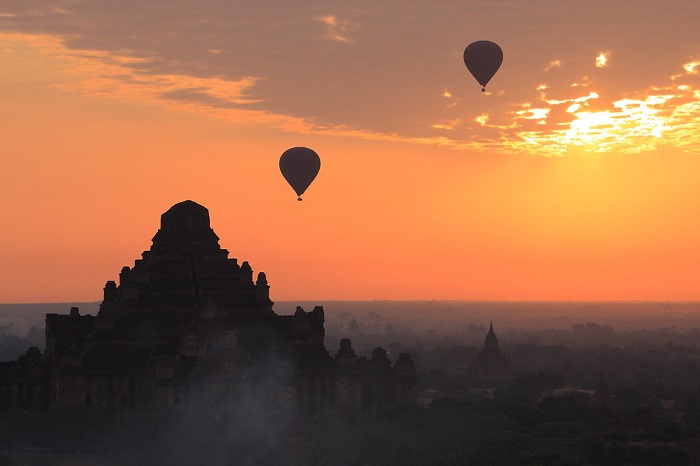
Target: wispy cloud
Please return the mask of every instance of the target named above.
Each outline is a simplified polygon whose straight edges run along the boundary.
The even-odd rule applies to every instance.
[[[433,128],[438,129],[443,129],[450,130],[454,129],[460,122],[462,120],[458,118],[456,119],[431,125]]]
[[[545,71],[549,71],[553,69],[563,68],[562,67],[562,62],[559,60],[553,60],[552,62],[551,60],[545,68]]]
[[[326,125],[303,119],[251,109],[250,105],[260,102],[247,96],[258,80],[252,76],[234,82],[218,78],[198,78],[190,76],[140,74],[129,66],[146,60],[117,56],[97,51],[76,52],[65,49],[58,40],[39,37],[36,42],[46,51],[56,55],[64,54],[74,61],[70,73],[82,77],[72,83],[59,85],[62,89],[88,95],[156,101],[177,109],[207,113],[215,117],[236,120],[245,119],[262,122],[272,122],[290,131],[345,135],[374,140],[401,141],[420,144],[433,144],[463,149],[540,152],[544,155],[564,155],[571,147],[586,147],[596,152],[636,153],[668,144],[683,148],[700,148],[700,136],[694,131],[700,121],[700,94],[695,67],[684,65],[686,80],[685,84],[651,89],[648,94],[632,98],[622,98],[610,101],[606,109],[590,110],[590,102],[602,99],[597,92],[589,91],[585,94],[562,99],[549,98],[548,94],[560,90],[543,83],[535,87],[540,97],[536,104],[528,102],[520,104],[518,109],[511,111],[511,121],[493,122],[489,115],[483,114],[473,119],[479,126],[498,130],[492,138],[462,140],[456,135],[419,137],[354,129],[340,125]],[[461,125],[463,119],[455,118],[431,124],[431,128],[452,132]],[[455,96],[446,88],[442,93],[442,98],[452,101]],[[545,128],[527,128],[530,122]]]
[[[636,153],[654,149],[665,145],[698,147],[700,136],[690,129],[689,123],[700,119],[700,104],[697,93],[689,87],[682,90],[670,88],[656,89],[646,95],[635,98],[624,98],[612,101],[607,108],[593,111],[586,108],[589,100],[599,98],[598,94],[594,93],[569,100],[549,100],[544,102],[553,107],[567,105],[566,113],[570,115],[569,119],[562,118],[556,123],[557,127],[545,130],[525,130],[517,134],[535,150],[552,155],[563,155],[572,147],[584,147],[595,152]],[[516,115],[521,116],[528,113],[519,110]],[[685,144],[679,144],[679,140],[685,140]]]
[[[603,68],[609,66],[610,62],[611,52],[609,51],[604,51],[606,52],[601,52],[596,56],[595,61],[595,66],[598,68]]]
[[[339,21],[335,15],[328,15],[317,18],[325,25],[326,32],[328,37],[335,41],[342,42],[350,42],[348,35],[349,32],[357,27],[354,23],[347,21]]]
[[[503,34],[504,63],[484,94],[463,66],[460,54],[468,39],[463,36],[464,20],[478,32],[484,18],[458,13],[472,11],[474,6],[447,0],[439,0],[441,8],[428,8],[416,0],[373,5],[361,10],[338,1],[266,8],[220,2],[197,3],[192,0],[135,2],[37,0],[30,2],[12,2],[0,6],[0,33],[19,35],[48,53],[66,59],[66,71],[75,78],[59,85],[66,91],[109,98],[151,101],[177,111],[197,112],[228,120],[269,122],[289,131],[345,135],[353,137],[445,146],[461,149],[562,155],[574,146],[596,151],[637,152],[671,144],[688,150],[700,147],[700,142],[690,129],[698,124],[700,61],[678,53],[673,69],[642,79],[629,75],[623,88],[610,81],[629,67],[617,64],[629,59],[613,38],[635,32],[629,29],[605,36],[611,28],[596,29],[593,14],[586,29],[586,38],[592,34],[607,47],[592,62],[589,48],[575,49],[552,41],[544,51],[536,45],[557,36],[576,40],[574,25],[563,20],[548,22],[553,28],[526,37]],[[515,26],[528,22],[517,14],[498,13],[499,24]],[[624,8],[599,0],[598,7],[625,19]],[[687,6],[671,12],[679,18],[691,18],[696,7]],[[552,21],[556,10],[546,10]],[[599,74],[596,67],[611,68]],[[658,27],[678,28],[664,23]]]

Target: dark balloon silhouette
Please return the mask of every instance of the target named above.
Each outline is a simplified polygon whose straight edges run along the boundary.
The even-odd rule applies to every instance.
[[[284,152],[280,158],[279,164],[282,174],[286,180],[294,190],[298,196],[298,201],[302,200],[301,196],[316,177],[320,169],[320,158],[316,152],[306,147],[294,147]]]
[[[464,52],[464,61],[466,66],[478,83],[482,85],[482,92],[485,92],[485,87],[501,66],[503,55],[502,49],[495,43],[490,41],[482,40],[471,43],[467,46]]]

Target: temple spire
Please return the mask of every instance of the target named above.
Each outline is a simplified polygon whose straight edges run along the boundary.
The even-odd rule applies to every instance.
[[[484,350],[487,352],[499,352],[498,341],[494,331],[492,322],[491,320],[489,330],[485,339]]]

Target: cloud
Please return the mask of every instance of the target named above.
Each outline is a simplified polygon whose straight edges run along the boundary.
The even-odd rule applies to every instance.
[[[683,67],[687,74],[698,74],[698,67],[700,67],[700,63],[693,61],[694,62],[684,63]]]
[[[339,21],[335,15],[326,15],[317,19],[325,25],[327,34],[332,40],[340,42],[350,42],[350,40],[346,34],[357,27],[353,23],[346,21]]]
[[[442,129],[451,130],[455,128],[461,121],[462,120],[458,118],[456,119],[431,125],[433,128],[438,129]]]
[[[682,65],[683,72],[672,75],[671,78],[672,81],[678,81],[678,80],[682,81],[685,79],[692,79],[699,74],[698,69],[700,66],[700,61],[690,61]]]
[[[522,110],[518,110],[514,112],[517,117],[528,120],[533,120],[542,121],[546,119],[550,111],[550,108],[530,108],[530,104],[524,104]]]
[[[69,0],[30,0],[0,5],[0,35],[23,38],[42,50],[65,60],[74,79],[59,86],[66,91],[109,98],[148,100],[178,111],[198,112],[233,121],[263,121],[294,132],[336,134],[369,139],[447,146],[460,150],[490,150],[563,155],[571,146],[600,151],[640,151],[670,143],[690,150],[700,143],[688,134],[689,124],[698,124],[698,61],[688,59],[694,52],[691,37],[698,31],[693,21],[700,9],[691,2],[672,9],[644,0],[644,20],[658,32],[653,38],[639,32],[646,30],[630,20],[628,8],[608,1],[594,0],[591,8],[572,17],[571,6],[561,4],[544,8],[504,8],[517,2],[504,1],[503,8],[449,0],[438,0],[429,6],[419,0],[391,1],[368,4],[362,9],[338,0],[292,4],[262,1],[255,4],[186,0],[94,0],[86,3]],[[504,63],[484,93],[463,66],[461,54],[470,39],[493,38],[505,49]],[[592,64],[589,38],[615,51],[616,66],[603,76],[595,71],[596,63],[609,67],[611,53],[604,50]],[[668,67],[648,64],[650,60],[664,60]],[[658,22],[654,18],[663,13],[668,21]],[[609,20],[604,26],[599,22],[601,13]],[[637,45],[632,49],[620,45],[632,41]],[[654,53],[654,47],[674,53]],[[628,54],[641,53],[635,61]],[[660,102],[657,96],[673,96]]]
[[[584,76],[578,81],[574,82],[569,86],[574,87],[588,87],[591,83],[590,77],[588,76]]]
[[[176,89],[164,92],[159,95],[160,98],[182,102],[194,103],[215,108],[236,108],[237,106],[235,102],[224,98],[218,97],[212,94],[213,90],[209,88],[201,87],[196,88],[190,88]]]
[[[611,53],[610,51],[606,51],[604,52],[600,52],[597,57],[596,55],[595,62],[595,66],[598,68],[603,68],[609,66],[610,62]]]
[[[549,71],[556,68],[561,68],[562,66],[562,64],[560,60],[552,60],[554,61],[550,61],[545,69],[545,71]]]
[[[697,100],[696,92],[689,88],[667,93],[672,88],[667,88],[636,98],[624,98],[611,102],[610,107],[603,110],[593,111],[587,110],[586,106],[589,100],[600,98],[596,93],[572,99],[546,101],[553,106],[566,105],[571,118],[558,122],[559,129],[544,131],[529,130],[519,133],[521,137],[529,143],[552,155],[563,155],[570,147],[586,147],[595,152],[634,153],[651,150],[666,145],[677,147],[697,147],[700,142],[700,137],[691,130],[691,122],[700,120],[700,104]],[[524,110],[517,113],[527,115]]]

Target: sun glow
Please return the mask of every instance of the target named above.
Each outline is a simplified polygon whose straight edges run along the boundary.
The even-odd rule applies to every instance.
[[[565,139],[566,143],[576,145],[593,144],[595,141],[599,143],[615,136],[611,134],[615,128],[615,122],[610,112],[606,111],[600,112],[578,112],[574,113],[577,119],[570,123],[570,127],[565,133]]]
[[[679,107],[676,112],[670,113],[663,111],[668,101],[675,97],[671,95],[652,95],[643,100],[639,99],[623,99],[613,102],[613,110],[590,111],[585,103],[591,96],[563,101],[550,101],[550,103],[561,104],[572,101],[565,111],[575,118],[569,122],[559,122],[558,126],[568,126],[568,128],[554,131],[547,136],[534,131],[524,133],[520,136],[530,143],[550,145],[553,153],[563,153],[567,147],[579,147],[584,146],[595,152],[606,152],[610,151],[634,153],[654,148],[661,139],[672,129],[670,120],[681,117],[677,114],[683,107]]]

